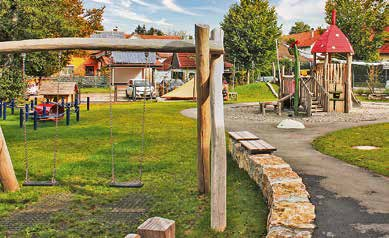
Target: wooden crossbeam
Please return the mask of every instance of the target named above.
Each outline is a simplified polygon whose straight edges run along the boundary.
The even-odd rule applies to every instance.
[[[39,39],[16,41],[12,41],[0,42],[0,53],[19,53],[40,51],[59,50],[99,50],[116,51],[165,52],[169,52],[195,53],[196,49],[194,41],[188,40],[141,40],[109,38],[50,38],[48,39]],[[209,49],[211,54],[224,54],[224,48],[222,43],[214,41],[209,41]]]

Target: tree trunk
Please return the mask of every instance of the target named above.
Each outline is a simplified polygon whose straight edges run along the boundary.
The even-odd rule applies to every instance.
[[[250,70],[247,70],[246,76],[247,78],[247,84],[250,84]]]

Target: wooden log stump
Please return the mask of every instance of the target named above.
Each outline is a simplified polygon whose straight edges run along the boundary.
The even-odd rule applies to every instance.
[[[175,238],[175,221],[163,218],[157,217],[152,217],[154,218],[150,218],[141,225],[138,228],[137,233],[143,238]]]

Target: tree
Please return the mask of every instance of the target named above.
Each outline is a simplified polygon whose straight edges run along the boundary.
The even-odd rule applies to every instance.
[[[311,30],[311,26],[308,25],[301,21],[295,22],[295,23],[294,27],[293,25],[289,33],[290,34],[295,34],[309,31]]]
[[[225,47],[229,54],[229,59],[235,59],[236,62],[246,70],[247,83],[249,83],[250,71],[254,66],[263,73],[271,72],[272,62],[276,61],[276,48],[275,41],[281,36],[281,29],[277,24],[277,15],[274,7],[271,7],[268,0],[241,0],[240,2],[232,5],[225,17],[221,25],[225,33]]]
[[[148,31],[145,25],[142,26],[138,25],[135,29],[134,33],[142,35],[158,35],[160,36],[165,35],[162,31],[156,28],[152,27],[151,26],[149,30]]]
[[[355,54],[354,58],[358,60],[371,61],[377,61],[379,57],[378,49],[383,45],[383,35],[384,27],[389,24],[388,21],[388,15],[387,0],[328,0],[325,7],[326,13],[326,19],[327,23],[331,24],[331,17],[333,8],[337,10],[337,25],[345,34],[349,39],[354,48]]]
[[[146,33],[146,29],[145,25],[142,26],[138,25],[135,30],[135,33],[138,34],[145,34]]]
[[[5,41],[59,37],[83,37],[88,36],[96,30],[104,30],[101,24],[104,8],[85,10],[81,0],[48,0],[44,1],[26,0],[2,0],[0,3],[0,41]],[[31,53],[27,54],[26,69],[26,73],[30,76],[41,77],[50,76],[59,71],[67,64],[71,51],[64,52],[60,62],[59,52],[45,52]],[[2,74],[0,74],[0,87],[7,92],[13,92],[12,94],[2,95],[0,99],[8,99],[22,94],[24,84],[21,80],[21,56],[18,54],[8,54],[6,55],[0,55],[0,67]]]
[[[154,35],[163,36],[164,34],[162,31],[153,27],[151,27],[146,33],[146,35]]]

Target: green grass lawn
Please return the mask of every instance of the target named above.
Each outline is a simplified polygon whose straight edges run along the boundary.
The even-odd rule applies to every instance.
[[[238,93],[238,102],[251,102],[276,101],[277,99],[272,93],[268,86],[263,82],[259,82],[261,83],[252,83],[254,84],[236,86],[235,90],[231,90]],[[278,85],[274,84],[272,84],[277,93],[279,89]]]
[[[80,90],[82,94],[100,93],[109,93],[109,87],[104,87],[106,88],[81,88]]]
[[[143,164],[143,179],[145,186],[137,190],[111,188],[107,185],[110,181],[111,148],[109,142],[109,124],[108,105],[101,104],[91,105],[91,111],[87,112],[81,107],[81,121],[77,124],[73,119],[69,128],[64,125],[64,121],[60,122],[59,137],[58,174],[57,179],[61,185],[57,187],[23,187],[20,192],[10,194],[0,193],[0,216],[4,217],[31,204],[41,201],[45,196],[52,194],[70,194],[72,198],[70,211],[57,214],[49,224],[30,228],[20,233],[18,237],[123,237],[128,233],[136,231],[136,227],[148,217],[159,216],[176,220],[177,237],[260,237],[266,233],[267,209],[259,188],[251,181],[246,173],[241,170],[229,159],[228,166],[228,228],[224,234],[216,234],[209,229],[210,219],[210,198],[206,196],[199,196],[197,191],[196,164],[196,122],[181,115],[180,110],[195,106],[195,103],[184,102],[180,103],[148,103],[146,118],[146,149]],[[143,108],[141,103],[115,105],[113,111],[115,119],[114,124],[115,152],[117,166],[116,171],[119,181],[125,181],[136,178],[137,170],[141,156],[141,113]],[[53,151],[53,140],[55,129],[52,122],[40,123],[38,131],[33,132],[31,122],[28,126],[29,151],[32,179],[50,179]],[[103,223],[87,218],[89,214],[100,215],[103,207],[133,193],[145,194],[151,197],[150,208],[136,226],[125,223]],[[19,182],[24,180],[23,141],[23,133],[18,124],[18,117],[9,115],[9,120],[0,122],[4,132]],[[4,228],[0,228],[0,236],[4,236]]]
[[[389,123],[384,124],[370,125],[369,126],[359,127],[337,131],[317,139],[313,143],[315,148],[321,152],[327,154],[344,161],[370,170],[382,175],[389,176]],[[375,146],[381,148],[377,150],[367,151],[363,151],[351,148],[355,146]]]
[[[382,102],[389,103],[389,99],[377,100],[372,100],[367,98],[369,97],[365,96],[357,96],[358,100],[362,101],[363,102]]]

